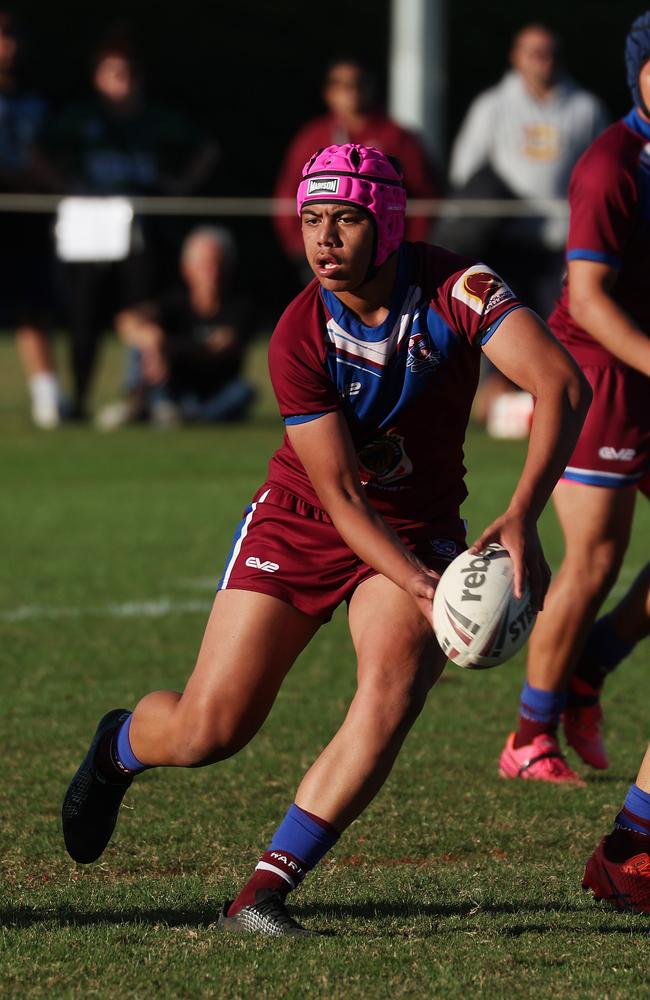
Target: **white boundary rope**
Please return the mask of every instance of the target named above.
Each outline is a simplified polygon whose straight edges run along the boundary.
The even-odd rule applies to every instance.
[[[279,199],[255,197],[129,197],[135,213],[142,215],[173,216],[271,217],[277,214],[292,215],[295,211],[294,199]],[[568,219],[568,205],[564,199],[525,199],[497,200],[448,198],[427,200],[412,199],[408,202],[407,214],[440,218],[458,217],[511,218],[550,217]],[[0,193],[0,213],[55,213],[63,196],[44,194]]]

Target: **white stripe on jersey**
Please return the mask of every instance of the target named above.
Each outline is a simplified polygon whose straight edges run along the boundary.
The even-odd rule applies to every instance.
[[[414,319],[416,307],[421,297],[421,288],[410,285],[399,316],[389,336],[381,341],[373,342],[358,338],[342,328],[339,323],[331,317],[327,324],[327,330],[329,338],[337,350],[354,356],[362,360],[369,361],[378,366],[385,367],[390,357],[400,345],[404,338],[410,330]]]
[[[258,504],[263,503],[271,490],[269,489],[262,494],[258,500],[252,504],[251,510],[244,521],[239,537],[234,546],[232,555],[224,574],[221,589],[226,590],[228,582],[236,561],[240,553],[243,541],[247,535],[250,524]]]

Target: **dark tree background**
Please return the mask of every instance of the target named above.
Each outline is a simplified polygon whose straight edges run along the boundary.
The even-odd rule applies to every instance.
[[[29,42],[29,71],[35,87],[50,95],[55,106],[82,94],[88,85],[90,56],[94,47],[117,24],[128,25],[143,64],[150,96],[187,109],[212,130],[222,145],[223,161],[213,186],[214,193],[260,195],[269,194],[287,141],[302,122],[320,111],[319,84],[324,65],[337,54],[358,54],[377,73],[382,94],[385,90],[389,18],[388,0],[349,0],[342,4],[306,3],[295,0],[212,0],[113,0],[109,3],[66,0],[44,5],[43,0],[20,0],[7,6],[19,17]],[[520,25],[539,19],[558,31],[564,39],[565,63],[574,77],[605,100],[613,117],[624,113],[630,103],[625,83],[622,50],[627,27],[645,7],[628,0],[547,0],[542,4],[524,0],[517,5],[484,3],[479,0],[450,0],[448,7],[448,145],[472,96],[502,76],[512,35]],[[273,300],[284,299],[291,282],[267,223],[238,221],[233,225],[247,263]]]

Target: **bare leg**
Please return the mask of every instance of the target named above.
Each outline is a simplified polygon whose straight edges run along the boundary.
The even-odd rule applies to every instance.
[[[16,346],[28,382],[32,405],[32,418],[35,424],[44,429],[49,429],[57,426],[59,422],[59,394],[58,383],[50,341],[46,333],[38,327],[25,325],[16,330]]]
[[[32,326],[24,326],[17,329],[16,334],[16,347],[24,370],[27,377],[40,374],[54,374],[55,367],[49,338],[42,329]]]
[[[544,606],[530,639],[528,662],[528,681],[534,687],[548,691],[561,690],[566,686],[596,615],[617,577],[629,540],[636,494],[633,488],[616,490],[560,481],[554,493],[554,502],[565,540],[565,557],[558,573],[551,584]]]
[[[650,745],[649,745],[640,768],[636,781],[637,786],[645,792],[650,794]]]
[[[299,807],[320,817],[340,831],[346,828],[372,800],[387,778],[404,740],[425,702],[428,692],[442,671],[445,660],[432,632],[411,598],[385,577],[375,576],[363,583],[354,594],[349,611],[350,629],[358,660],[358,684],[357,691],[342,726],[303,778],[294,801]]]
[[[231,756],[249,742],[267,717],[283,680],[298,655],[319,628],[321,623],[271,596],[246,591],[226,590],[217,595],[204,636],[196,665],[183,693],[159,690],[144,697],[135,708],[129,735],[134,754],[144,763],[153,766],[198,766]]]

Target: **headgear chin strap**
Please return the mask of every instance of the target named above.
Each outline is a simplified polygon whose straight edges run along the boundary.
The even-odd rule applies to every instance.
[[[402,175],[397,162],[376,148],[350,143],[340,145],[332,145],[318,152],[305,164],[297,194],[298,215],[307,202],[331,202],[355,205],[367,211],[375,223],[376,239],[371,269],[372,273],[398,248],[404,237],[406,197]]]
[[[646,11],[635,20],[632,25],[625,42],[625,60],[627,75],[627,81],[636,107],[640,107],[650,119],[650,111],[643,100],[639,80],[640,72],[643,66],[650,58],[650,11]]]

